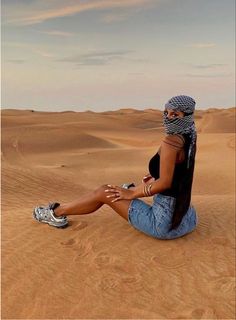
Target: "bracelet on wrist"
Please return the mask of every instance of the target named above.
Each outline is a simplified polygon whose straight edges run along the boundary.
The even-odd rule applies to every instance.
[[[152,186],[152,184],[148,184],[150,185],[144,185],[143,192],[144,192],[144,196],[148,196],[146,197],[151,196],[152,196],[151,190]]]

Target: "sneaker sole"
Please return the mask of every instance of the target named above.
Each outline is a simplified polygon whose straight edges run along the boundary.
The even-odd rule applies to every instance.
[[[52,222],[51,222],[44,220],[38,220],[36,216],[35,209],[34,209],[33,213],[33,217],[36,221],[49,224],[51,226],[53,226],[57,228],[64,228],[68,226],[68,222],[62,225],[56,225]]]

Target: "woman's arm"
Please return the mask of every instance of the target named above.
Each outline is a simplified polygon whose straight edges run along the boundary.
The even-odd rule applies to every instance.
[[[119,191],[120,197],[112,200],[112,203],[121,199],[133,199],[141,197],[148,197],[145,193],[145,187],[147,188],[148,185],[151,185],[151,189],[148,189],[150,193],[150,197],[171,187],[174,171],[178,149],[180,148],[179,140],[176,140],[176,136],[172,135],[173,136],[168,136],[164,138],[162,145],[162,151],[160,155],[159,179],[152,182],[144,182],[134,187],[130,187],[127,191],[125,188],[109,185],[108,186],[112,190],[104,190],[107,192],[115,192]],[[106,196],[109,197],[110,195]]]
[[[144,185],[147,185],[152,184],[152,186],[151,190],[152,196],[157,193],[161,192],[169,188],[169,185],[167,185],[162,181],[159,179],[158,179],[153,182],[149,183],[150,182],[143,184],[145,183],[140,184],[135,187],[130,187],[129,190],[133,190],[134,192],[134,198],[147,197],[144,193]]]
[[[151,191],[151,196],[167,189],[171,188],[174,172],[176,160],[178,152],[183,146],[183,142],[180,142],[179,138],[175,135],[167,135],[163,140],[161,146],[160,162],[159,179],[152,182],[148,182],[144,184],[143,183],[135,187],[130,188],[134,193],[134,198],[145,197],[144,189],[144,185],[152,184]]]

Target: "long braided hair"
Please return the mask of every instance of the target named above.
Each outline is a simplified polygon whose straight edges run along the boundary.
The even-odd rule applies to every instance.
[[[191,200],[191,194],[193,178],[195,163],[195,157],[197,149],[197,134],[195,125],[194,120],[194,112],[196,103],[193,98],[183,95],[179,95],[171,98],[165,105],[166,108],[171,108],[172,110],[181,111],[184,113],[184,117],[182,118],[169,119],[164,111],[163,116],[163,122],[165,130],[167,134],[182,134],[185,139],[184,151],[185,149],[185,163],[183,175],[181,175],[178,185],[175,206],[173,214],[171,226],[169,230],[170,231],[177,228],[181,222],[183,217],[187,213]]]

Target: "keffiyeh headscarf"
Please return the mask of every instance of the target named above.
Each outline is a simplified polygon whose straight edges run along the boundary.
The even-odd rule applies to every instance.
[[[179,95],[171,98],[165,105],[165,107],[176,111],[180,111],[184,112],[184,117],[182,118],[169,119],[164,111],[163,114],[163,123],[165,130],[167,134],[183,134],[188,133],[191,138],[188,155],[187,164],[187,168],[189,168],[190,161],[194,158],[193,151],[193,147],[196,142],[197,134],[195,125],[194,120],[194,112],[196,103],[194,99],[188,96],[183,95]]]

